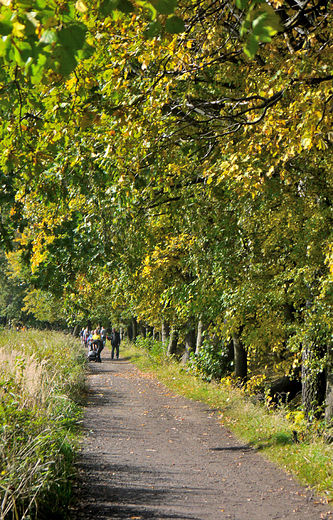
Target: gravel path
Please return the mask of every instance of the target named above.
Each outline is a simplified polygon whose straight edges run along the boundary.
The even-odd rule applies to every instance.
[[[90,392],[84,421],[85,433],[79,462],[80,481],[76,490],[77,504],[72,511],[72,520],[104,520],[108,519],[145,520],[263,520],[276,519],[307,520],[332,519],[333,515],[328,511],[328,507],[315,499],[310,491],[301,487],[288,475],[263,459],[258,453],[237,441],[226,428],[219,423],[218,414],[205,405],[177,396],[151,376],[142,373],[126,360],[111,361],[109,352],[105,350],[102,364],[91,363],[89,376]]]

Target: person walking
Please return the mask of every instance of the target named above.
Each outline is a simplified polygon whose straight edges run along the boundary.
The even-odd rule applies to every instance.
[[[99,330],[95,330],[92,337],[92,343],[91,343],[93,347],[96,347],[97,354],[96,357],[96,362],[100,362],[101,364],[101,357],[100,355],[104,347],[103,344]]]
[[[119,359],[119,350],[120,340],[120,336],[119,332],[117,332],[115,328],[112,329],[111,338],[111,344],[112,348],[111,353],[111,359],[114,359],[114,355],[116,351],[116,358]]]
[[[106,342],[107,337],[107,333],[106,329],[102,326],[100,332],[101,339],[103,344],[103,349],[104,349]]]

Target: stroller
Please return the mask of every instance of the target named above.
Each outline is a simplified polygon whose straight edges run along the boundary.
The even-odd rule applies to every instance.
[[[97,350],[94,349],[92,345],[89,345],[89,348],[87,356],[88,357],[88,361],[96,361],[98,358]]]
[[[101,359],[100,354],[103,349],[103,344],[101,340],[93,340],[88,346],[88,360],[90,361],[101,362]]]

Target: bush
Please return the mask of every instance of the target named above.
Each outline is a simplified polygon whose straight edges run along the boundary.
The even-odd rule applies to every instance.
[[[161,342],[156,340],[150,336],[145,337],[139,336],[135,342],[135,346],[146,351],[151,361],[158,363],[165,361],[167,353],[167,347]]]
[[[190,372],[198,376],[205,381],[219,380],[224,377],[231,367],[231,363],[228,359],[228,353],[224,347],[217,349],[208,341],[205,340],[198,354],[190,353],[190,358],[188,365]]]

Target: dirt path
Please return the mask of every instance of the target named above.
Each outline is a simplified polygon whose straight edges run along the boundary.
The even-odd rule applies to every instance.
[[[278,519],[308,520],[333,519],[327,507],[316,500],[309,491],[301,487],[288,476],[250,449],[238,442],[218,421],[218,414],[206,406],[175,395],[155,379],[142,373],[126,360],[110,361],[109,352],[105,350],[102,364],[90,364],[89,380],[91,391],[85,417],[85,433],[79,465],[81,482],[77,489],[78,507],[73,512],[73,520],[104,520],[108,519],[157,520],[230,520],[261,520]]]

